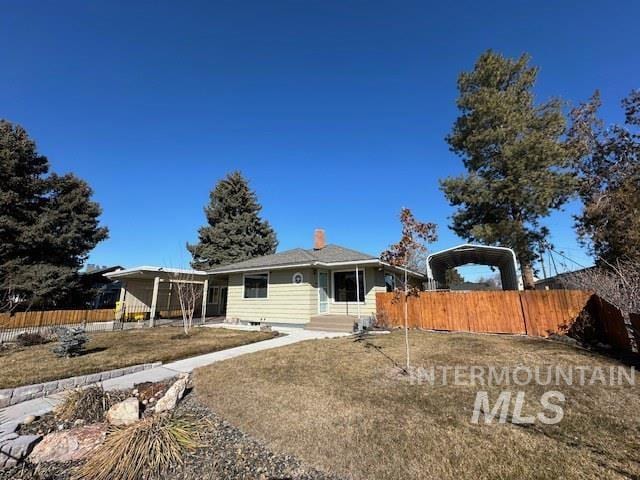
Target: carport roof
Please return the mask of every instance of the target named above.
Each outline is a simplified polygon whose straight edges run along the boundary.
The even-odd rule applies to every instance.
[[[505,247],[468,244],[463,244],[458,246],[437,252],[428,256],[427,261],[429,277],[441,283],[445,283],[445,273],[449,269],[468,264],[476,264],[494,266],[500,269],[502,285],[504,290],[518,290],[519,286],[515,254],[513,250]]]
[[[197,270],[161,267],[153,266],[139,266],[120,270],[119,270],[105,274],[108,278],[115,279],[128,277],[130,278],[134,277],[143,278],[149,276],[151,273],[154,277],[161,274],[174,275],[206,276],[206,272]]]

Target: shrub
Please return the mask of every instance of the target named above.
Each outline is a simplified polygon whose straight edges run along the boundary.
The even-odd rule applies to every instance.
[[[624,313],[633,313],[640,312],[640,260],[623,259],[611,264],[605,264],[600,267],[587,268],[567,275],[564,281],[567,288],[575,288],[594,292],[599,296],[618,308]]]
[[[59,345],[52,350],[58,357],[72,357],[80,355],[84,351],[84,346],[89,340],[83,329],[78,327],[74,327],[70,328],[61,328],[57,330]]]
[[[111,406],[125,399],[129,396],[125,391],[119,391],[105,392],[103,388],[99,386],[93,386],[86,388],[73,390],[67,393],[62,403],[57,406],[54,412],[56,417],[61,420],[72,423],[78,420],[82,420],[88,423],[102,422],[105,414]]]
[[[16,343],[21,346],[25,347],[44,344],[49,343],[51,339],[40,333],[22,333],[16,337]]]
[[[161,477],[171,467],[182,465],[184,454],[198,447],[198,423],[192,419],[167,415],[156,415],[143,419],[132,425],[122,428],[113,428],[102,445],[95,450],[88,459],[75,473],[73,478],[77,480],[136,480],[140,478]]]

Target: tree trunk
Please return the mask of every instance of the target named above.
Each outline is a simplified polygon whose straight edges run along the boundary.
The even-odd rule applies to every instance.
[[[405,337],[406,359],[406,366],[407,374],[409,373],[410,365],[410,348],[409,344],[408,321],[408,275],[406,265],[404,268],[404,315]]]
[[[521,267],[524,290],[535,290],[535,284],[532,265],[529,263],[521,263]]]

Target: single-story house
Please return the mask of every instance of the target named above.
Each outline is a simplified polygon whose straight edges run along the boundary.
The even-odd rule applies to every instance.
[[[148,309],[150,319],[165,315],[173,315],[179,307],[173,284],[186,281],[202,284],[203,293],[201,317],[220,316],[231,322],[246,324],[272,324],[313,328],[350,329],[358,319],[372,318],[376,312],[376,292],[391,291],[402,282],[404,271],[381,261],[378,257],[336,245],[326,244],[323,231],[316,231],[313,249],[298,248],[219,267],[206,271],[168,269],[157,267],[140,267],[114,272],[108,275],[123,282],[120,301],[128,309]],[[412,285],[421,286],[426,277],[422,273],[407,271],[407,277]]]

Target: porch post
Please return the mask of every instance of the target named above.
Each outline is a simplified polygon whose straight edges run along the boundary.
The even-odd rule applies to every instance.
[[[205,323],[206,313],[207,300],[208,292],[208,279],[206,279],[203,284],[202,306],[201,315],[201,319],[203,324]]]
[[[359,280],[359,271],[357,263],[355,267],[356,285],[356,293],[357,311],[357,315],[359,321],[360,319],[360,301]]]
[[[160,277],[156,276],[154,279],[151,307],[149,327],[154,327],[155,319],[156,315],[157,301],[159,287]]]
[[[125,283],[121,281],[121,287],[119,295],[118,309],[115,313],[114,317],[116,321],[124,321],[125,307],[124,299],[125,301],[126,292]]]

